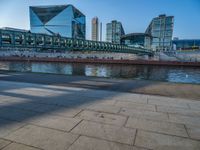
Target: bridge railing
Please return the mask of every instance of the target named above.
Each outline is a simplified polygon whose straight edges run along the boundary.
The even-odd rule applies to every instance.
[[[114,44],[106,42],[100,42],[87,40],[79,39],[67,38],[58,36],[54,36],[43,34],[39,34],[27,32],[13,31],[0,29],[0,47],[3,48],[9,47],[10,48],[32,48],[42,50],[50,49],[55,50],[63,50],[63,51],[67,50],[82,51],[80,50],[96,51],[115,52],[126,53],[143,54],[152,55],[153,53],[152,51],[142,48],[125,46],[125,45]]]

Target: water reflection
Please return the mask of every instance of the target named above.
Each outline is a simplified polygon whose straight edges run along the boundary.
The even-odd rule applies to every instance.
[[[93,76],[97,77],[118,78],[140,79],[151,80],[166,81],[170,82],[191,83],[199,83],[200,85],[200,70],[199,68],[179,67],[174,67],[152,66],[148,66],[140,65],[136,66],[132,65],[111,65],[89,64],[77,64],[55,63],[38,63],[16,62],[0,62],[0,69],[3,70],[19,71],[24,72],[32,72],[51,73],[55,74],[76,75]]]

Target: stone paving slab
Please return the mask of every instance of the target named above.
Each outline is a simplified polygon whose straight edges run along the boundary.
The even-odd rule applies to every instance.
[[[13,121],[7,120],[0,118],[0,137],[2,138],[9,134],[10,133],[16,130],[25,125],[25,124]]]
[[[28,119],[39,115],[39,114],[34,112],[17,109],[11,108],[5,107],[7,108],[1,108],[0,111],[0,117],[3,118],[12,120],[17,121],[23,121]]]
[[[84,136],[82,136],[68,149],[71,150],[145,150],[147,149],[140,148],[118,143],[110,142],[103,140],[92,138]]]
[[[133,140],[134,142],[136,130],[134,129],[130,129],[122,127],[108,125],[96,123],[94,122],[84,121],[82,122],[72,130],[72,133],[83,135],[100,138],[101,139],[107,140],[115,142],[117,142],[125,144],[133,145]]]
[[[169,114],[169,120],[172,122],[185,124],[196,125],[200,125],[200,117],[196,117],[186,116],[173,114]]]
[[[111,98],[115,100],[125,102],[123,101],[127,102],[131,102],[138,103],[147,104],[147,96],[146,95],[138,94],[122,93],[124,94],[121,93],[120,95],[116,95],[118,96]]]
[[[200,118],[200,111],[192,109],[181,108],[177,107],[167,106],[157,106],[157,111],[160,112],[169,113],[182,115],[191,116],[199,116]]]
[[[139,118],[143,118],[155,120],[159,120],[166,121],[168,120],[168,116],[167,113],[155,112],[151,111],[139,110],[127,108],[122,108],[119,114],[125,115],[127,116]]]
[[[86,110],[83,111],[75,117],[78,118],[83,119],[85,120],[98,122],[108,124],[119,126],[123,126],[125,123],[127,119],[127,117],[113,114],[98,112]]]
[[[74,88],[48,85],[32,84],[12,82],[0,82],[0,138],[9,140],[0,140],[0,148],[2,143],[4,149],[11,150],[16,147],[21,150],[30,148],[48,150],[67,150],[92,149],[127,150],[125,149],[139,150],[143,148],[159,150],[169,150],[173,149],[178,150],[193,150],[199,149],[200,135],[199,129],[200,119],[200,101],[162,97],[160,96],[155,96],[98,90],[91,90],[80,88]]]
[[[169,122],[159,121],[151,120],[147,119],[137,118],[130,117],[127,122],[126,127],[141,129],[146,130],[162,133],[167,134],[179,136],[186,137],[188,137],[186,130],[183,124],[167,123]]]
[[[29,121],[27,122],[35,125],[38,125],[44,127],[60,130],[65,131],[69,131],[78,124],[81,120],[77,118],[68,118],[57,116],[47,115],[45,116],[39,117],[31,120],[27,120]]]
[[[2,139],[0,139],[0,149],[4,148],[6,146],[12,142]]]
[[[107,105],[99,105],[96,104],[92,105],[88,107],[87,108],[87,109],[97,111],[111,113],[118,113],[120,111],[120,107]]]
[[[6,139],[27,145],[28,145],[46,150],[64,150],[68,148],[78,137],[77,135],[74,135],[70,133],[62,132],[55,130],[39,127],[32,125],[28,125],[20,129],[5,137]]]
[[[40,150],[40,149],[28,146],[16,143],[12,143],[10,144],[1,150]]]
[[[200,140],[200,124],[196,125],[186,125],[186,128],[190,137],[194,139]]]
[[[200,148],[200,141],[191,140],[187,138],[183,138],[174,136],[172,136],[161,134],[150,132],[141,131],[139,130],[136,137],[135,145],[151,149],[160,150],[195,150],[199,150]]]
[[[70,117],[74,117],[75,116],[83,110],[79,108],[73,108],[75,109],[70,108],[62,109],[64,108],[61,109],[57,109],[56,111],[50,112],[50,114],[55,115],[61,116],[64,117],[68,117],[66,118]]]
[[[191,102],[187,104],[191,107],[189,108],[200,111],[200,101],[194,101],[196,102]]]
[[[160,105],[167,106],[171,106],[185,108],[189,108],[188,103],[188,101],[180,99],[170,98],[162,97],[154,96],[150,96],[148,99],[148,104]]]
[[[134,109],[144,110],[151,111],[156,111],[155,106],[155,105],[144,104],[132,102],[126,101],[119,101],[115,103],[115,106],[122,107],[124,107]]]

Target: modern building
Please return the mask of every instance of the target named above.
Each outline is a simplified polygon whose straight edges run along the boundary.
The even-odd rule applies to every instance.
[[[82,13],[72,5],[56,5],[52,6],[31,6],[30,9],[30,20],[31,32],[34,33],[43,33],[51,35],[59,35],[65,37],[75,38],[80,39],[85,39],[86,29],[86,22],[85,15]]]
[[[121,38],[125,33],[122,25],[121,22],[119,22],[115,20],[111,21],[113,22],[107,24],[106,29],[106,40],[109,42],[116,44],[120,44],[120,40]]]
[[[121,44],[129,46],[143,47],[149,49],[151,48],[151,36],[147,34],[143,33],[130,33],[132,34],[128,34],[121,37]]]
[[[178,38],[174,39],[172,43],[173,43],[173,46],[174,50],[200,50],[200,39],[176,39]]]
[[[23,32],[31,32],[28,30],[21,29],[15,28],[7,27],[4,27],[0,28],[0,29],[10,31]]]
[[[92,40],[95,41],[99,41],[99,21],[98,17],[94,17],[92,20]]]
[[[159,15],[159,16],[153,19],[147,29],[145,33],[151,35],[152,37],[152,43],[151,47],[153,51],[170,51],[172,48],[172,40],[173,32],[174,22],[174,18],[173,16]]]

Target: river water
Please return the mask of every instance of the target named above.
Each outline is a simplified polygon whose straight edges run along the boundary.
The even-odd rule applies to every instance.
[[[24,72],[32,72],[47,73],[60,74],[71,75],[92,76],[97,77],[114,78],[118,78],[139,79],[152,80],[161,81],[181,83],[193,83],[200,84],[200,68],[196,67],[177,67],[157,66],[135,65],[122,65],[88,64],[75,64],[57,63],[31,62],[33,63],[21,62],[0,62],[0,70],[6,70]]]

